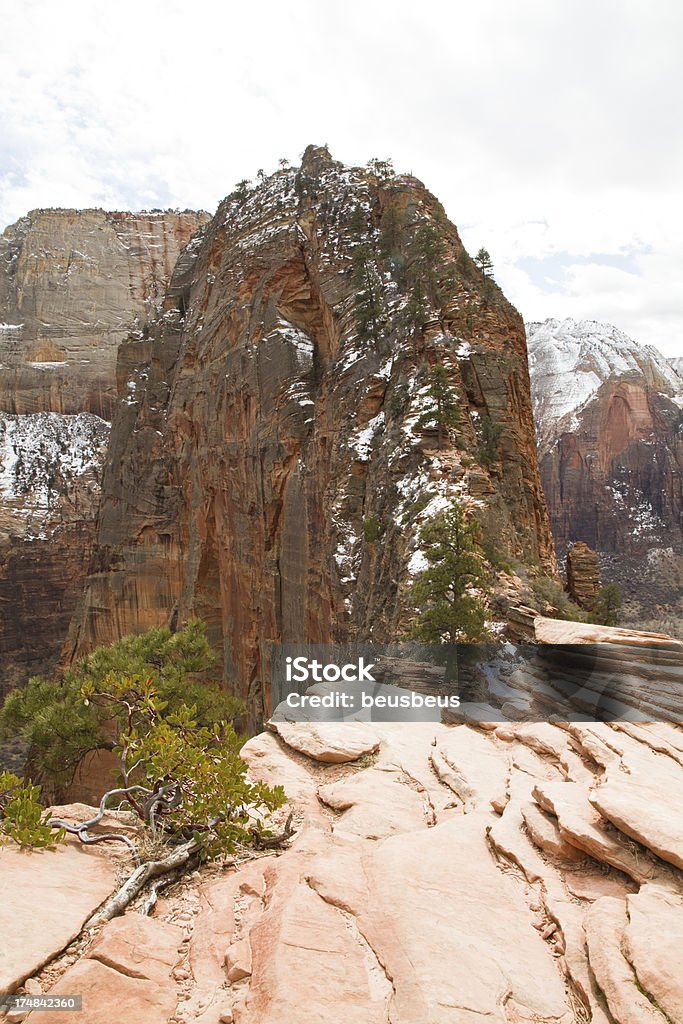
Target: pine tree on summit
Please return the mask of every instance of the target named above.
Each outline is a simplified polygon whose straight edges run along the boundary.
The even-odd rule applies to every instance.
[[[481,271],[484,278],[493,278],[493,263],[490,254],[483,246],[477,253],[474,259],[474,261]]]

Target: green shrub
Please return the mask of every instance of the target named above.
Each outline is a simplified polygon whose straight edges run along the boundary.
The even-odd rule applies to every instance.
[[[128,801],[154,839],[198,840],[202,858],[229,852],[238,844],[250,843],[252,837],[249,828],[251,817],[261,809],[273,810],[286,801],[282,787],[249,782],[246,778],[247,766],[239,755],[243,741],[228,722],[220,721],[204,726],[198,722],[195,707],[183,704],[171,712],[154,687],[147,681],[132,677],[109,681],[102,690],[86,689],[84,699],[111,709],[122,703],[126,709],[126,721],[115,747],[121,762],[120,786],[128,791]]]
[[[11,772],[1,772],[0,777],[0,844],[12,840],[23,848],[42,848],[52,849],[65,840],[66,834],[63,829],[53,829],[49,824],[51,816],[42,807],[39,801],[40,787],[22,780]]]
[[[242,710],[242,703],[205,678],[216,664],[216,655],[209,646],[203,623],[193,620],[176,633],[158,627],[138,636],[128,636],[107,647],[102,647],[77,661],[58,682],[35,676],[25,688],[11,692],[0,712],[0,736],[20,736],[30,745],[32,762],[38,770],[58,781],[66,781],[86,752],[100,748],[112,749],[126,717],[125,707],[105,707],[96,702],[84,703],[83,689],[99,690],[118,677],[139,677],[154,686],[171,713],[183,704],[195,706],[198,724],[209,726],[218,721],[235,718]]]
[[[528,599],[528,603],[535,607],[542,614],[547,614],[551,617],[569,621],[586,622],[589,618],[586,612],[573,602],[566,593],[559,582],[550,576],[542,575],[530,580],[533,597]]]
[[[369,543],[376,543],[381,537],[383,535],[384,529],[379,518],[375,515],[371,515],[364,520],[363,527],[364,539]]]

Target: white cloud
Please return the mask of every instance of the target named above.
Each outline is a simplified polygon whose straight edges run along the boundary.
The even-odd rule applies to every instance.
[[[334,154],[351,163],[391,154],[397,167],[415,172],[440,197],[471,250],[484,243],[495,257],[498,279],[526,317],[584,315],[607,318],[633,336],[683,354],[683,307],[681,302],[683,151],[674,113],[683,99],[678,43],[683,25],[683,8],[673,0],[646,5],[637,0],[576,0],[571,4],[550,4],[545,0],[487,0],[487,4],[349,0],[339,5],[305,0],[290,5],[264,0],[256,7],[196,0],[192,5],[163,0],[24,0],[4,7],[0,45],[0,133],[0,223],[9,223],[33,207],[60,205],[120,207],[185,206],[213,209],[238,179],[275,166],[280,155],[296,160],[308,142],[328,142]],[[524,270],[524,259],[562,254],[566,273],[557,292],[545,290]],[[638,277],[583,259],[636,253]]]

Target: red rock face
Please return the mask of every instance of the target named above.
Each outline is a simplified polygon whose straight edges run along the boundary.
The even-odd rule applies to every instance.
[[[137,322],[148,317],[163,294],[179,252],[207,216],[198,213],[168,214],[107,213],[97,210],[36,210],[6,230],[0,239],[0,536],[0,652],[3,657],[0,694],[35,673],[50,671],[59,655],[88,563],[111,417],[118,403],[115,366],[118,346]]]
[[[208,622],[212,639],[223,653],[223,681],[246,699],[255,722],[263,713],[271,641],[395,638],[405,625],[418,524],[450,500],[460,500],[481,520],[502,550],[552,567],[555,559],[537,469],[523,326],[517,313],[471,263],[438,202],[412,177],[379,178],[332,161],[325,150],[308,149],[301,169],[281,171],[250,193],[226,199],[202,239],[179,260],[164,308],[148,337],[123,346],[119,361],[126,394],[113,431],[92,563],[82,608],[74,620],[71,651],[78,653],[127,633],[197,614]],[[427,401],[427,373],[434,364],[445,365],[462,410],[459,425],[439,450],[434,432],[414,432]],[[358,245],[369,253],[364,271],[378,287],[380,327],[359,339]],[[420,324],[408,323],[409,285],[423,274]],[[431,227],[433,280],[420,268],[426,227]],[[482,421],[498,424],[498,436],[483,459]],[[385,241],[392,217],[402,225],[391,243]]]
[[[680,409],[665,395],[653,392],[637,380],[618,380],[605,383],[583,412],[574,431],[562,433],[553,446],[540,454],[540,468],[558,550],[562,551],[574,540],[580,539],[601,551],[643,557],[651,548],[682,544],[681,525],[683,521],[683,416]]]
[[[118,348],[137,320],[146,320],[162,298],[178,255],[196,230],[208,219],[207,214],[191,212],[158,214],[58,209],[33,211],[0,235],[0,319],[0,410],[17,415],[44,411],[71,414],[88,411],[110,421],[116,406],[115,367]]]
[[[618,582],[625,600],[623,620],[634,625],[679,633],[683,602],[683,382],[671,364],[654,349],[638,345],[611,326],[590,321],[552,320],[528,326],[534,400],[539,440],[539,464],[559,557],[563,557],[569,545],[581,540],[599,553],[604,582]]]

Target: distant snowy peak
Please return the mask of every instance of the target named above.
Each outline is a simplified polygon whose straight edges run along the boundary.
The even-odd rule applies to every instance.
[[[533,403],[539,439],[553,432],[558,422],[567,418],[565,429],[572,429],[572,418],[595,394],[603,383],[611,377],[637,375],[643,377],[649,387],[675,398],[683,396],[683,381],[670,361],[652,346],[640,345],[614,326],[594,321],[568,318],[563,320],[551,319],[526,324]]]
[[[668,360],[669,363],[679,375],[683,382],[683,357],[670,357]]]

